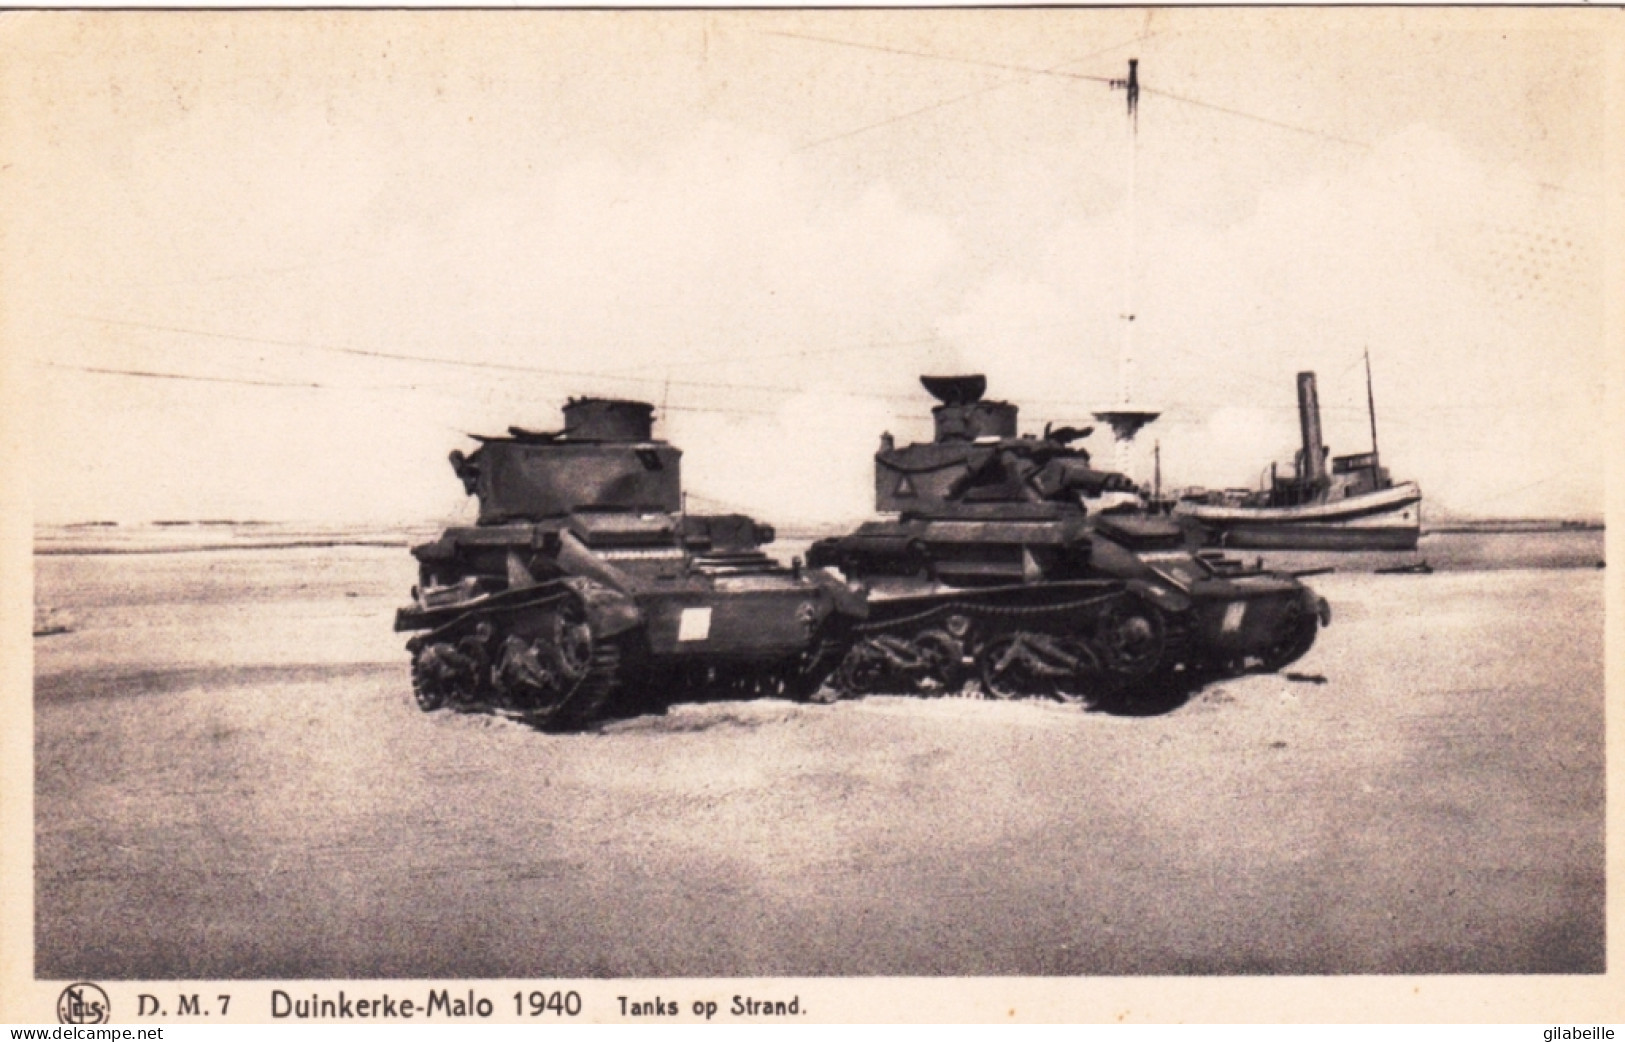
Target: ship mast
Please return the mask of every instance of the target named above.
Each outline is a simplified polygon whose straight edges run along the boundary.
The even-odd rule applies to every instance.
[[[1374,469],[1379,464],[1377,433],[1372,385],[1372,379],[1369,355],[1369,347],[1364,349],[1364,357],[1367,382],[1368,412],[1370,423],[1372,451],[1372,461]]]
[[[1117,402],[1109,408],[1094,412],[1094,417],[1110,426],[1115,438],[1115,470],[1128,474],[1131,443],[1139,430],[1157,418],[1161,413],[1134,406],[1132,396],[1134,360],[1133,327],[1135,316],[1133,302],[1134,272],[1137,250],[1137,113],[1139,96],[1138,59],[1130,58],[1128,64],[1128,73],[1125,79],[1109,81],[1111,88],[1124,90],[1127,101],[1129,169],[1126,204],[1126,229],[1124,241],[1122,331],[1118,370],[1119,384]]]

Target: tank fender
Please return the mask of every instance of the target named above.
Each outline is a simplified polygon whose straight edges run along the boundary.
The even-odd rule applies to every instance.
[[[1137,555],[1097,530],[1090,541],[1090,563],[1096,569],[1121,580],[1153,580],[1157,578],[1156,572]]]
[[[601,638],[613,637],[643,625],[643,614],[633,599],[626,594],[588,578],[572,577],[562,580],[562,584],[570,588],[580,597],[587,616],[587,621],[594,635]]]
[[[1182,613],[1190,609],[1193,602],[1187,594],[1167,586],[1138,579],[1131,579],[1126,584],[1128,590],[1143,597],[1163,611],[1173,613]]]

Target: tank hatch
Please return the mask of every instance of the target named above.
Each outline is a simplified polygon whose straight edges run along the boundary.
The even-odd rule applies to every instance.
[[[1005,402],[982,400],[986,387],[986,377],[979,374],[952,376],[921,376],[921,383],[941,404],[932,408],[936,443],[967,442],[988,438],[1014,438],[1017,432],[1018,409],[1015,405]]]
[[[574,441],[627,442],[649,442],[652,437],[653,405],[639,401],[585,397],[570,400],[563,408],[565,423],[564,436]]]
[[[924,388],[943,405],[958,406],[973,404],[981,399],[986,389],[986,376],[981,374],[946,376],[921,375],[920,380]]]

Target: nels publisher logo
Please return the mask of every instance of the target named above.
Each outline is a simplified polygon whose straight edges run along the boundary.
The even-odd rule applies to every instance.
[[[60,1023],[76,1025],[102,1024],[108,1022],[110,1015],[110,1001],[104,990],[94,983],[83,982],[70,985],[63,990],[57,1001],[57,1013]]]

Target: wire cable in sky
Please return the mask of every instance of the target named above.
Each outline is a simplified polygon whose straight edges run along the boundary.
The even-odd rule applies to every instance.
[[[943,342],[943,338],[932,335],[913,339],[889,341],[873,341],[826,348],[800,348],[780,352],[754,353],[742,355],[695,357],[661,363],[660,369],[698,365],[733,365],[780,359],[819,357],[867,351],[881,351]],[[611,370],[605,374],[623,372],[627,370]],[[636,368],[647,370],[650,366],[644,365]]]
[[[1156,88],[1141,85],[1142,92],[1185,104],[1211,110],[1278,128],[1365,150],[1373,148],[1370,143],[1271,118],[1216,104],[1199,100]]]
[[[602,372],[560,370],[542,367],[403,354],[226,333],[174,326],[76,315],[87,321],[240,342],[263,344],[389,360],[463,367],[482,371],[515,372],[547,377],[581,378],[611,382],[627,381],[648,384],[665,384],[664,376],[633,376]],[[128,370],[96,369],[89,367],[58,366],[108,374],[185,380],[189,379],[274,387],[333,389],[323,385],[244,380]],[[784,395],[800,394],[806,389],[799,387],[739,384],[723,382],[670,379],[671,385],[726,391],[752,391]],[[775,415],[770,411],[735,406],[707,406],[686,404],[668,406],[666,411],[743,415]],[[910,406],[918,405],[919,394],[850,390],[842,396]],[[1092,407],[1079,401],[1031,399],[1026,402],[1028,406],[1086,412]],[[393,389],[454,393],[452,388],[412,384]]]
[[[317,383],[302,383],[205,376],[194,374],[86,366],[45,361],[35,363],[50,368],[95,374],[134,378],[213,383],[285,389],[337,391],[350,390],[402,390],[440,394],[454,393],[447,388],[428,385],[401,385],[384,388],[344,388]],[[666,412],[719,414],[741,416],[776,416],[772,411],[732,407],[717,407],[669,405],[662,409]]]
[[[1012,86],[1021,85],[1031,81],[1039,72],[1027,72],[1017,77],[986,86],[847,131],[819,139],[796,147],[791,151],[799,152],[833,143],[919,115],[940,109],[979,96]],[[1044,73],[1058,72],[1065,67],[1145,40],[1158,34],[1146,33],[1127,41],[1058,63],[1040,71]]]
[[[1043,75],[1110,84],[1117,82],[1112,78],[1063,71],[1061,67],[1086,59],[1079,57],[1049,68],[1013,65],[957,56],[931,53],[790,32],[774,31],[766,34],[823,43],[1019,72],[1028,77]],[[1370,143],[1204,101],[1142,84],[1141,91],[1174,101],[1219,112],[1283,129],[1362,149],[1373,148]],[[975,92],[851,132],[855,133],[894,122],[899,119],[1008,85],[1004,82]],[[797,151],[825,142],[821,141],[798,147]],[[824,141],[839,140],[840,135]]]
[[[319,343],[278,339],[87,315],[74,315],[79,319],[106,325],[144,329],[237,342],[288,347],[305,350],[412,363],[439,365],[487,371],[514,372],[550,377],[576,378],[610,382],[625,382],[676,386],[736,392],[740,391],[787,395],[802,394],[806,388],[797,386],[754,384],[633,375],[608,371],[588,371],[389,352]],[[847,396],[896,401],[911,401],[913,396],[853,391]],[[866,349],[877,345],[855,345],[851,349]],[[815,348],[804,353],[819,353]]]
[[[290,347],[298,349],[404,362],[552,376],[657,384],[667,383],[665,376],[614,375],[610,373],[561,369],[515,364],[408,354],[301,341],[286,340],[86,315],[75,315],[80,319],[101,324],[143,329],[238,342]],[[742,391],[759,391],[773,393],[796,393],[799,388],[771,385],[756,385],[670,379],[672,385]]]
[[[1051,76],[1074,80],[1114,84],[1115,78],[1066,72],[1057,67],[1047,68],[1022,66],[983,60],[783,31],[772,31],[764,34],[841,46],[1019,72],[1027,76]],[[1225,114],[1275,128],[1366,151],[1375,149],[1373,143],[1199,99],[1158,88],[1145,86],[1142,81],[1140,91],[1179,103]],[[885,120],[797,147],[794,151],[800,151],[894,123],[910,116],[924,113],[1009,85],[1003,82]],[[1597,197],[1597,193],[1543,180],[1515,177],[1519,181],[1544,189],[1593,198]],[[1073,64],[1084,59],[1078,58],[1062,64]]]
[[[782,31],[764,31],[764,35],[792,38],[841,46],[958,63],[1024,73],[1030,75],[1043,74],[1073,79],[1108,83],[1112,82],[1111,78],[1022,66],[977,59],[890,47],[881,45]],[[1080,58],[1068,60],[1061,65],[1071,64],[1085,59]]]
[[[106,368],[74,365],[52,362],[37,362],[37,364],[52,368],[106,375],[182,381],[218,383],[261,387],[328,390],[328,386],[317,383],[282,382],[208,376],[140,370]]]

